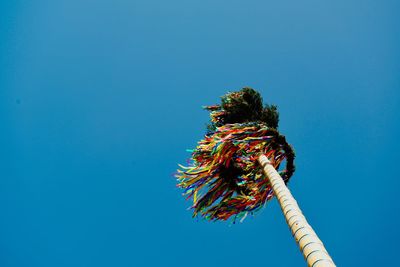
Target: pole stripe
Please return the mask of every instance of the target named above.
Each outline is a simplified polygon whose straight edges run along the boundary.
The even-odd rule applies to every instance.
[[[315,264],[319,263],[317,262],[326,261],[330,263],[328,264],[334,264],[331,260],[325,259],[320,259],[316,261],[315,261],[311,267],[317,266]],[[319,265],[322,267],[325,265]]]

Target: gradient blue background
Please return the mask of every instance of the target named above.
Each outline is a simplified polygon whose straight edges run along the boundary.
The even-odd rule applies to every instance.
[[[178,165],[190,155],[184,150],[193,147],[203,134],[209,115],[200,106],[216,103],[225,92],[247,86],[255,87],[263,94],[265,102],[278,104],[281,116],[281,130],[297,150],[297,171],[289,185],[310,222],[323,240],[338,266],[396,266],[398,262],[399,219],[398,192],[400,184],[398,171],[399,131],[400,40],[399,1],[346,0],[332,1],[307,0],[303,1],[179,1],[125,0],[104,1],[74,0],[24,1],[0,2],[0,266],[241,266],[306,266],[275,200],[254,218],[246,219],[243,224],[210,223],[193,219],[172,175]]]

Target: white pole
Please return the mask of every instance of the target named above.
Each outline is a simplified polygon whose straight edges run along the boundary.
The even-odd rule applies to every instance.
[[[295,239],[298,244],[309,267],[331,267],[336,266],[321,241],[306,220],[299,207],[296,201],[285,184],[282,178],[265,155],[261,155],[258,160],[262,167],[265,174],[268,178],[270,182],[275,195],[278,200],[285,217],[287,223],[290,228]]]

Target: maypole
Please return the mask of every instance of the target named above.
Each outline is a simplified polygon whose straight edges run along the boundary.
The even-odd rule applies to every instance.
[[[244,88],[240,91],[229,93],[223,96],[221,105],[205,106],[210,112],[211,122],[208,126],[208,130],[204,138],[192,152],[192,163],[186,167],[181,165],[176,176],[178,180],[178,187],[183,188],[185,197],[193,199],[193,216],[201,216],[209,220],[226,220],[230,219],[243,221],[249,214],[253,214],[264,206],[266,202],[276,196],[289,226],[309,266],[335,266],[324,246],[304,217],[286,185],[295,170],[294,161],[294,152],[291,146],[286,142],[286,138],[278,132],[279,115],[276,106],[272,105],[263,106],[260,94],[251,88]],[[286,166],[281,168],[281,164]]]

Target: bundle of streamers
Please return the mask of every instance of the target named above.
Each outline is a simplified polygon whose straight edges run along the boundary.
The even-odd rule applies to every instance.
[[[178,187],[183,188],[187,199],[193,198],[194,216],[200,215],[208,220],[226,220],[230,218],[242,220],[262,207],[273,197],[273,191],[267,178],[263,175],[262,168],[256,159],[262,154],[266,155],[287,183],[294,171],[294,152],[283,136],[274,128],[270,127],[261,121],[252,122],[224,124],[220,126],[214,124],[213,131],[209,131],[205,138],[199,142],[197,147],[192,153],[192,163],[186,167],[181,165],[177,173]],[[209,107],[209,110],[214,110],[211,117],[218,123],[225,110]],[[281,162],[285,162],[285,168],[279,170]]]

